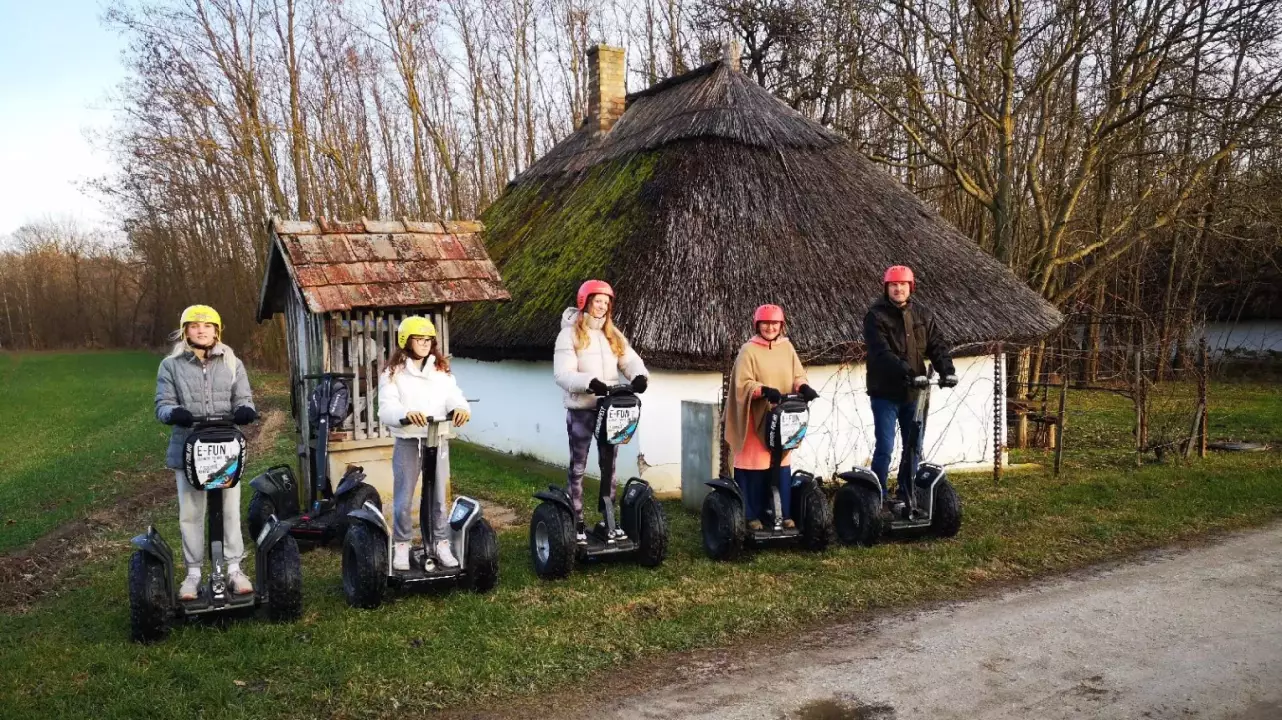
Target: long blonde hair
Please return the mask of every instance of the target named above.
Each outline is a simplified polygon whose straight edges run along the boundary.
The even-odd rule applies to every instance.
[[[622,358],[627,348],[627,342],[625,338],[612,321],[612,303],[605,316],[605,322],[602,330],[614,356]],[[581,351],[589,345],[590,341],[588,322],[589,314],[586,310],[581,310],[574,325],[574,347],[576,351]]]
[[[168,357],[177,357],[189,351],[194,351],[193,347],[187,342],[185,328],[181,328],[170,334],[169,338],[174,344]],[[222,356],[225,364],[234,379],[236,375],[238,365],[236,356],[230,347],[224,344],[218,339],[206,352],[207,358],[210,351],[221,346],[223,354]]]

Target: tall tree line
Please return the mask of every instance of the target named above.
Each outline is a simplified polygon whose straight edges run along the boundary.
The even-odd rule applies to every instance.
[[[111,10],[104,20],[129,39],[129,81],[120,89],[118,122],[110,140],[122,170],[99,187],[119,209],[144,288],[143,315],[168,318],[194,299],[212,302],[249,327],[267,242],[263,219],[274,212],[287,216],[461,218],[479,215],[513,177],[582,122],[587,94],[586,48],[600,41],[627,47],[630,91],[715,58],[724,40],[739,42],[744,72],[801,112],[844,134],[1050,301],[1084,316],[1144,313],[1157,318],[1163,342],[1171,348],[1208,306],[1228,312],[1260,310],[1259,291],[1277,276],[1282,218],[1282,133],[1278,113],[1282,82],[1282,0],[342,0],[141,0]],[[1101,338],[1098,323],[1087,330],[1088,344],[1127,342],[1135,338]]]

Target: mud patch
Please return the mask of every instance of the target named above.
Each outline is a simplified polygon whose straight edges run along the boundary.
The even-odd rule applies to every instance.
[[[871,705],[835,698],[830,698],[807,703],[791,713],[781,716],[781,720],[894,720],[896,716],[894,708],[888,705]]]

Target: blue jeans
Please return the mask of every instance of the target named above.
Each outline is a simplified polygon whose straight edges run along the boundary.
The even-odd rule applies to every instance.
[[[911,479],[915,475],[919,459],[914,451],[915,417],[915,402],[909,401],[901,403],[878,397],[870,397],[874,422],[875,446],[872,462],[872,470],[880,482],[884,497],[888,494],[888,471],[894,448],[896,423],[899,427],[904,457],[909,461],[901,463],[898,476],[899,495],[906,500],[906,491],[911,485]]]
[[[745,521],[763,520],[763,513],[767,507],[772,507],[773,503],[770,492],[770,470],[748,470],[734,467],[734,478],[739,488],[744,501]],[[783,517],[777,519],[781,521],[791,517],[791,475],[790,466],[781,466],[776,477],[780,493],[780,500]]]

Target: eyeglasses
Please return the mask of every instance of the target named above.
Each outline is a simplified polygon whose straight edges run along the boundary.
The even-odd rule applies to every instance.
[[[434,338],[427,336],[411,336],[409,340],[412,343],[431,343]]]

